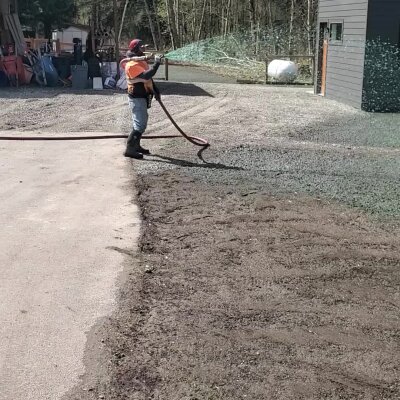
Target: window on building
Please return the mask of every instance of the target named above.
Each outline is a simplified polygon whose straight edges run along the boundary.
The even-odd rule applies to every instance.
[[[330,36],[330,41],[332,42],[341,43],[343,40],[343,22],[334,22],[330,23],[330,30],[329,28]]]

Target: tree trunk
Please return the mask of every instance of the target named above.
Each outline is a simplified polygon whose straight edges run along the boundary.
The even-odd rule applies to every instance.
[[[175,17],[173,20],[175,24],[175,30],[177,34],[177,47],[181,47],[182,33],[182,27],[180,21],[180,0],[174,0],[174,11]]]
[[[307,29],[308,49],[308,54],[311,55],[313,54],[312,31],[313,27],[312,29],[312,0],[307,0]]]
[[[153,6],[154,14],[157,30],[157,34],[159,46],[159,49],[164,49],[164,42],[163,37],[161,31],[160,21],[158,16],[157,1],[155,0],[153,0]]]
[[[225,18],[225,7],[223,3],[221,4],[220,15],[220,34],[223,35],[224,35]]]
[[[158,45],[157,40],[153,19],[150,8],[148,2],[148,0],[144,0],[144,4],[146,13],[149,21],[149,25],[153,40],[154,45],[156,50],[160,49],[159,48]]]
[[[197,19],[196,0],[192,0],[192,9],[194,10],[193,15],[192,22],[191,20],[192,25],[191,32],[191,41],[195,41],[196,37],[196,25]]]
[[[224,30],[224,37],[226,37],[228,32],[230,20],[232,4],[232,0],[228,0],[227,9],[225,25]]]
[[[289,34],[288,51],[289,55],[292,55],[293,51],[293,36],[294,20],[295,4],[295,0],[291,0],[290,18],[289,29]]]
[[[178,44],[178,40],[175,28],[175,15],[173,5],[171,0],[165,0],[166,7],[167,13],[167,21],[170,34],[172,48],[175,50],[176,49]]]
[[[120,42],[123,28],[124,24],[125,17],[128,4],[129,4],[129,0],[126,0],[125,3],[123,12],[121,20],[120,27],[118,35],[118,42]]]
[[[94,54],[96,54],[96,42],[95,38],[96,18],[96,11],[97,5],[95,1],[94,0],[92,4],[91,15],[91,21],[90,25],[91,33],[91,45],[93,53]]]
[[[207,0],[203,0],[203,6],[202,13],[199,25],[199,28],[197,36],[197,41],[199,41],[201,37],[201,33],[203,24],[204,22],[206,10]]]
[[[267,7],[267,23],[270,28],[273,28],[273,21],[272,4],[272,0],[268,0]]]
[[[249,13],[250,29],[252,40],[253,41],[252,45],[254,48],[254,52],[257,53],[257,40],[258,36],[256,26],[257,28],[256,19],[255,0],[248,0],[249,9]]]
[[[46,39],[50,39],[52,36],[52,23],[53,22],[45,20],[47,21],[43,21],[43,26],[44,35]]]
[[[114,23],[114,27],[115,47],[115,57],[118,65],[119,62],[120,52],[120,50],[118,38],[119,27],[118,18],[118,13],[117,0],[113,0],[113,5]],[[117,68],[117,79],[119,79],[119,68]]]
[[[211,37],[212,35],[212,15],[213,17],[212,8],[212,0],[209,0],[209,10],[207,22],[207,26],[206,30],[207,34],[206,37]]]

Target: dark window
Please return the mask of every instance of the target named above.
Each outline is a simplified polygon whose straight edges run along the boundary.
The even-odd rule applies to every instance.
[[[330,41],[333,42],[342,42],[343,40],[343,23],[341,22],[333,22],[335,23],[330,23],[330,30],[329,28],[330,36]]]

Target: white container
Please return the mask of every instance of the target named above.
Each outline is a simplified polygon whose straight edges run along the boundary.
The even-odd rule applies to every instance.
[[[294,62],[285,60],[273,60],[268,66],[268,76],[278,82],[284,83],[288,83],[293,82],[297,78],[298,74],[298,66]]]
[[[116,86],[116,80],[112,77],[107,77],[104,82],[104,87],[107,89],[114,89]]]
[[[93,80],[93,89],[96,90],[103,90],[103,85],[102,78],[100,77],[94,77]]]

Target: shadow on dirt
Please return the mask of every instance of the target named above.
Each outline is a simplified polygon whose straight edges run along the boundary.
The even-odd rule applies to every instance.
[[[244,171],[244,168],[225,165],[220,163],[209,163],[203,160],[203,163],[196,163],[185,160],[178,159],[165,156],[161,156],[156,154],[153,154],[151,159],[148,159],[148,161],[175,165],[183,167],[194,168],[218,169],[227,170]]]
[[[103,96],[113,96],[127,93],[123,90],[112,89],[96,90],[89,89],[77,90],[71,88],[61,87],[56,87],[52,88],[48,87],[41,87],[34,85],[17,88],[14,87],[0,88],[0,98],[15,99],[26,99],[49,98],[54,98],[60,95],[86,96],[90,95]],[[200,96],[209,97],[213,97],[210,93],[192,83],[161,82],[157,82],[157,85],[160,89],[162,95]]]
[[[202,88],[192,83],[167,82],[163,81],[157,81],[156,83],[160,90],[162,95],[169,95],[192,96],[214,97],[209,93]]]

